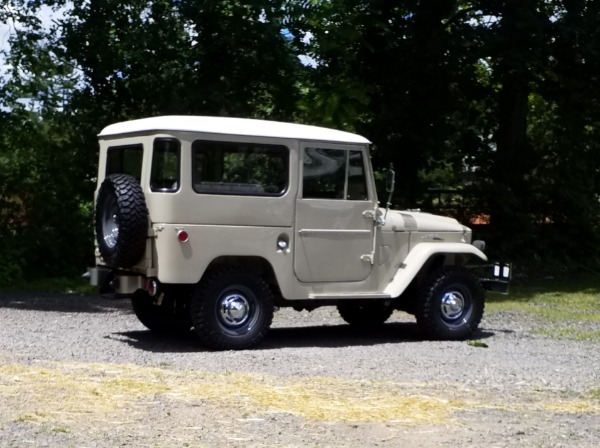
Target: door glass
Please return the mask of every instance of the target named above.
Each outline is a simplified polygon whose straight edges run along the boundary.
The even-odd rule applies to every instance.
[[[303,198],[309,199],[368,200],[368,193],[364,165],[363,153],[359,150],[343,150],[339,149],[307,147],[304,152],[303,169]]]
[[[304,152],[303,169],[303,198],[312,199],[343,199],[345,189],[346,163],[347,151],[336,149],[307,147]]]
[[[346,197],[349,200],[368,200],[368,193],[365,175],[363,156],[362,151],[350,151],[349,154],[348,179],[348,185]]]

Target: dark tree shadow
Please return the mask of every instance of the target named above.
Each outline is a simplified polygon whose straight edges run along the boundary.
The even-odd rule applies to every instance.
[[[122,299],[118,300],[108,296],[81,294],[30,293],[2,293],[0,296],[0,307],[26,310],[60,312],[95,313],[100,313],[114,311],[125,311],[131,309],[131,305],[129,300]]]

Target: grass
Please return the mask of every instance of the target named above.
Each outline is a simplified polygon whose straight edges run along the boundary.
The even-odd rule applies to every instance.
[[[55,428],[68,428],[90,421],[127,421],[135,418],[142,420],[147,406],[154,406],[158,401],[182,404],[183,408],[203,405],[225,415],[234,407],[239,415],[251,418],[266,417],[275,413],[289,413],[309,421],[369,422],[378,421],[401,421],[407,424],[448,421],[456,410],[466,407],[463,402],[444,399],[418,393],[418,387],[407,388],[395,383],[318,377],[312,377],[308,383],[305,378],[235,373],[217,373],[197,371],[179,371],[129,365],[110,365],[83,363],[48,363],[42,367],[17,364],[0,364],[0,402],[4,402],[4,411],[0,411],[0,420],[53,424]]]
[[[524,411],[546,410],[556,412],[600,414],[600,389],[572,397],[560,397],[553,391],[542,394],[537,392],[526,399],[508,404],[503,396],[493,400],[467,388],[459,387],[455,389],[444,383],[442,397],[437,389],[422,384],[318,377],[296,377],[241,373],[221,373],[193,370],[178,370],[129,365],[60,362],[29,365],[7,363],[0,366],[0,423],[15,422],[50,425],[57,432],[68,432],[73,428],[104,424],[111,426],[146,421],[152,408],[162,409],[161,403],[173,411],[206,413],[216,420],[231,418],[231,409],[235,407],[238,418],[258,421],[280,413],[290,414],[305,421],[352,422],[400,422],[407,425],[435,424],[452,422],[456,412],[479,408]]]
[[[539,326],[535,331],[539,334],[549,337],[563,339],[600,341],[600,277],[592,276],[567,279],[537,280],[517,283],[508,295],[490,294],[486,306],[486,313],[503,312],[517,312],[529,314],[539,321]]]

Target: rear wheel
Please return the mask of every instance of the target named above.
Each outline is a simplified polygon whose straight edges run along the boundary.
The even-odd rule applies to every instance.
[[[353,326],[361,328],[368,328],[380,326],[390,317],[394,310],[386,303],[378,301],[372,301],[374,302],[348,303],[340,304],[337,308],[340,315],[347,323]]]
[[[484,291],[478,279],[466,269],[459,267],[444,267],[431,274],[421,288],[415,311],[418,325],[425,336],[431,339],[452,340],[459,340],[471,337],[477,329],[483,315],[484,307]]]
[[[216,270],[206,275],[199,285],[192,299],[191,313],[193,325],[203,344],[211,348],[220,350],[237,349],[245,349],[253,347],[263,340],[267,333],[272,321],[274,308],[273,303],[273,295],[267,283],[258,274],[239,268],[228,267]]]
[[[132,305],[134,312],[141,323],[153,332],[160,334],[185,334],[191,329],[192,325],[189,313],[189,297],[181,296],[177,296],[172,292],[165,294],[159,306],[154,299],[146,292],[142,290],[137,290],[132,297]]]

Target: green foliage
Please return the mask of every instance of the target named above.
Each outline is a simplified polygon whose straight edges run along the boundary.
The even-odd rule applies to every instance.
[[[78,276],[68,277],[54,276],[47,278],[43,277],[30,280],[19,279],[13,280],[5,285],[0,285],[0,292],[7,293],[35,293],[40,292],[62,294],[96,294],[98,290],[96,287],[90,285],[88,281]]]
[[[23,278],[22,265],[24,264],[22,255],[16,250],[5,247],[0,247],[0,287],[22,282]]]
[[[295,107],[294,96],[298,84],[296,73],[301,65],[282,32],[284,13],[280,2],[236,1],[205,2],[203,8],[193,1],[95,0],[87,2],[55,1],[15,2],[2,11],[4,18],[9,12],[18,23],[10,39],[9,76],[1,85],[0,107],[6,110],[0,130],[2,149],[0,156],[0,245],[4,283],[17,276],[28,278],[82,272],[93,260],[92,200],[97,166],[97,132],[111,122],[152,115],[197,113],[220,115],[290,118]],[[56,9],[67,7],[68,12],[59,17],[46,29],[40,21],[39,8],[45,5]]]
[[[10,50],[4,52],[9,71],[0,81],[0,281],[79,270],[91,260],[93,196],[97,159],[97,133],[108,123],[157,114],[208,114],[293,120],[359,132],[374,142],[374,166],[381,169],[393,162],[397,173],[394,205],[450,214],[464,220],[484,217],[492,223],[476,229],[478,236],[488,239],[491,255],[513,259],[530,271],[551,265],[573,269],[600,268],[600,259],[595,250],[600,241],[600,92],[597,87],[600,70],[600,5],[590,0],[559,2],[552,0],[466,1],[306,0],[207,0],[92,0],[84,2],[61,0],[6,0],[0,7],[0,21],[11,23]],[[42,22],[41,8],[62,11],[50,24]],[[312,62],[303,66],[300,57]]]
[[[13,116],[0,127],[0,140],[3,150],[0,160],[0,199],[3,204],[0,220],[0,244],[3,284],[23,276],[27,278],[43,275],[52,275],[82,271],[91,258],[89,225],[90,221],[89,203],[93,193],[93,184],[81,180],[82,174],[78,166],[73,164],[74,154],[70,147],[63,142],[65,129],[48,119],[42,121],[35,114],[22,111],[13,111]]]

